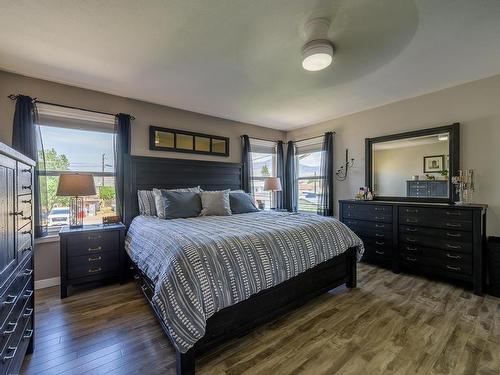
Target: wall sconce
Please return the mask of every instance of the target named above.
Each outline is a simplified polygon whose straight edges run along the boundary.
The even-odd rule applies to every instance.
[[[353,167],[354,163],[354,158],[349,159],[349,154],[348,149],[346,149],[345,156],[345,162],[344,164],[340,166],[335,175],[336,175],[336,179],[339,181],[344,181],[347,179],[348,175],[348,170]]]

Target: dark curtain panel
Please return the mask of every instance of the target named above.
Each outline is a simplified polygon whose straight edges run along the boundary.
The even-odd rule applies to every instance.
[[[34,191],[35,237],[41,237],[46,235],[48,230],[47,223],[47,188],[45,172],[46,171],[45,158],[40,130],[38,124],[38,115],[36,105],[34,101],[31,97],[21,95],[17,96],[13,124],[12,147],[23,154],[32,159],[37,163],[34,179],[33,186]]]
[[[252,176],[253,170],[251,152],[250,140],[248,135],[243,135],[242,138],[242,187],[244,191],[248,193],[253,194],[253,189]]]
[[[125,186],[124,175],[125,156],[130,154],[130,137],[131,115],[121,113],[116,115],[115,124],[114,146],[115,162],[115,178],[116,200],[116,211],[119,216],[123,216],[124,208],[124,190]]]
[[[287,145],[287,153],[285,173],[285,183],[283,191],[284,193],[284,206],[288,211],[295,212],[297,211],[298,199],[298,187],[296,181],[296,158],[295,145],[293,141],[289,141]]]
[[[324,136],[321,159],[321,174],[324,178],[321,180],[320,187],[320,198],[318,206],[318,214],[326,216],[333,216],[334,209],[333,190],[334,175],[333,158],[333,148],[334,136],[333,132],[327,132]]]
[[[285,168],[284,149],[282,141],[277,141],[277,158],[276,156],[277,165],[276,172],[277,170],[277,176],[280,180],[282,185],[282,192],[276,192],[276,207],[279,209],[287,209],[284,198],[284,193],[286,188],[285,173]]]

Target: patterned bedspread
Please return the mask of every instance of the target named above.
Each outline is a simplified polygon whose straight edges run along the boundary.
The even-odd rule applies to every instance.
[[[157,306],[179,351],[185,353],[205,334],[206,320],[219,310],[242,301],[263,290],[272,287],[344,252],[350,247],[357,247],[359,259],[364,251],[362,242],[352,231],[336,219],[310,214],[294,214],[283,212],[259,212],[229,216],[213,216],[184,219],[166,220],[138,215],[133,221],[126,237],[126,249],[131,258],[138,266],[155,284],[154,302]]]

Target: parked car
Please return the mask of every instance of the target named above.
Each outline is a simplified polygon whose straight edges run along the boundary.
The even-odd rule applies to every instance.
[[[50,212],[48,216],[48,226],[60,226],[69,225],[70,223],[70,211],[69,207],[56,207],[58,208],[53,208]]]

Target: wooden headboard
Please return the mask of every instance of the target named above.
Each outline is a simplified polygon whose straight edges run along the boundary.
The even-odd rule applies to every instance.
[[[129,226],[133,218],[139,214],[137,194],[137,190],[150,190],[154,188],[171,189],[198,186],[205,190],[242,189],[242,166],[238,163],[232,163],[192,160],[137,156],[126,156],[125,161],[125,190],[123,219],[126,226]]]

